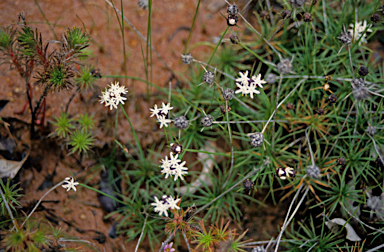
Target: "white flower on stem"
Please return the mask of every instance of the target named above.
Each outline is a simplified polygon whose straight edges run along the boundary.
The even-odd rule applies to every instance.
[[[249,88],[248,84],[244,85],[240,83],[236,83],[236,85],[237,85],[239,89],[238,88],[235,92],[236,94],[238,93],[242,93],[240,94],[245,95],[249,94]]]
[[[175,169],[174,171],[175,175],[174,173],[175,178],[174,176],[174,181],[176,181],[179,176],[181,180],[184,180],[183,176],[189,173],[187,172],[188,168],[184,166],[186,162],[185,161],[181,163],[173,166],[171,167]]]
[[[164,127],[162,126],[168,127],[168,123],[170,123],[173,121],[169,119],[166,119],[165,115],[160,115],[157,117],[158,121],[159,123],[160,121],[160,128]]]
[[[150,109],[151,113],[152,113],[150,117],[156,116],[157,118],[159,114],[160,114],[161,110],[161,109],[157,107],[157,104],[155,104],[153,109]]]
[[[248,76],[248,70],[244,73],[239,72],[239,73],[241,77],[236,79],[236,82],[239,82],[244,85],[248,85],[250,78]]]
[[[164,158],[166,159],[162,159],[161,162],[162,163],[160,167],[164,170],[161,171],[161,173],[165,174],[165,178],[167,179],[170,175],[174,175],[175,174],[175,170],[171,170],[171,164],[170,159],[169,161],[167,156]]]
[[[178,159],[178,155],[177,153],[174,157],[173,153],[170,153],[170,158],[169,162],[171,166],[179,164],[181,161],[182,160]]]
[[[360,39],[359,44],[360,45],[367,42],[366,37],[366,33],[368,32],[372,32],[372,30],[370,28],[372,25],[367,26],[367,22],[365,19],[363,23],[363,21],[357,22],[354,24],[350,24],[350,27],[353,29],[348,29],[348,31],[354,36],[352,36],[354,41],[358,41]],[[366,29],[367,27],[367,31]],[[360,38],[361,37],[361,40]]]
[[[74,189],[72,190],[76,191],[76,187],[79,183],[74,181],[73,177],[67,177],[66,179],[65,177],[65,182],[63,183],[66,183],[61,186],[66,189],[67,189],[68,192],[70,189]]]
[[[155,207],[154,210],[155,212],[159,212],[159,214],[160,216],[164,214],[167,218],[168,217],[168,213],[167,211],[169,207],[167,206],[170,204],[164,204],[163,200],[160,201],[156,196],[154,197],[155,201],[156,202],[150,204]]]
[[[254,84],[255,83],[258,87],[263,88],[263,84],[267,83],[267,82],[261,79],[261,74],[256,75],[258,76],[252,76],[251,78]]]
[[[249,92],[251,99],[255,98],[253,96],[253,94],[260,94],[260,90],[259,92],[256,88],[256,84],[253,82],[251,82],[249,86],[248,92]]]
[[[169,208],[174,209],[180,210],[179,209],[181,208],[176,204],[181,200],[179,199],[173,199],[172,197],[168,197],[167,199],[168,205],[169,203]]]
[[[173,107],[170,107],[170,103],[169,102],[166,106],[163,102],[162,105],[161,112],[165,115],[167,115],[169,111],[173,109]]]
[[[128,99],[127,98],[122,96],[122,94],[124,94],[128,93],[128,90],[123,86],[119,86],[119,82],[115,82],[115,84],[111,83],[110,87],[105,89],[105,91],[102,91],[102,95],[100,97],[100,102],[101,104],[105,103],[105,106],[109,106],[112,111],[112,108],[116,108],[116,110],[119,103],[124,104],[124,100]]]

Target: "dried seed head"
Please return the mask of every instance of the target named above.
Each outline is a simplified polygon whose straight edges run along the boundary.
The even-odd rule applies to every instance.
[[[254,184],[251,179],[246,179],[243,184],[243,185],[246,191],[247,190],[252,190],[254,186]]]
[[[347,32],[341,33],[339,37],[338,38],[339,41],[345,45],[351,44],[352,40],[352,36],[350,32],[348,30]]]
[[[232,100],[234,97],[234,90],[229,88],[228,88],[224,90],[223,93],[223,99],[227,101]]]
[[[326,81],[327,82],[331,80],[333,78],[330,76],[325,76],[324,78]]]
[[[360,66],[359,70],[358,71],[359,75],[361,76],[365,76],[369,73],[368,68],[364,66]]]
[[[337,99],[337,96],[335,94],[331,94],[328,98],[328,102],[331,103],[336,103]]]
[[[315,179],[319,178],[320,174],[320,168],[318,166],[314,165],[314,166],[311,165],[307,167],[307,171],[306,171],[308,176],[312,178],[316,178]]]
[[[376,127],[372,126],[368,126],[365,131],[371,135],[372,135],[372,136],[376,134],[377,130]]]
[[[231,42],[231,43],[236,44],[238,44],[240,42],[238,37],[234,34],[229,37]]]
[[[374,23],[376,23],[380,22],[380,16],[377,14],[373,14],[371,17],[371,21]]]
[[[269,14],[268,11],[264,10],[260,12],[260,17],[263,18],[269,18]]]
[[[291,72],[292,70],[292,64],[290,60],[286,59],[282,59],[277,65],[277,70],[282,74],[287,74]]]
[[[325,113],[325,112],[324,108],[321,108],[317,109],[317,114],[320,115],[324,115]]]
[[[192,58],[191,54],[188,53],[186,54],[181,55],[182,59],[182,62],[186,64],[190,64],[193,60],[193,56]]]
[[[266,75],[265,80],[266,82],[270,84],[274,84],[276,81],[277,76],[275,74],[271,73],[270,73]]]
[[[205,115],[201,120],[201,122],[200,122],[202,126],[207,127],[208,127],[212,126],[213,122],[213,120],[212,116],[208,115]]]
[[[234,26],[236,25],[238,21],[238,17],[235,15],[229,15],[227,19],[227,25],[230,26]]]
[[[289,10],[283,10],[281,14],[283,19],[287,19],[291,17],[291,11]]]
[[[225,105],[221,105],[220,108],[222,114],[226,114]],[[231,110],[231,109],[227,104],[227,109],[229,113]]]
[[[344,166],[346,163],[346,161],[344,157],[339,157],[336,161],[337,165],[342,166]]]
[[[149,5],[148,0],[139,0],[138,3],[139,7],[145,10],[146,9],[147,9]]]
[[[303,14],[303,18],[304,22],[311,22],[312,21],[312,17],[310,13],[307,12]]]
[[[367,205],[371,210],[375,210],[382,209],[383,207],[384,202],[382,201],[380,196],[370,196],[372,197],[368,197],[367,201]]]
[[[180,154],[183,150],[182,146],[178,144],[174,143],[171,143],[170,145],[171,149],[171,153],[178,154]]]
[[[208,83],[206,84],[212,85],[215,79],[214,73],[210,71],[206,71],[203,76],[203,82]]]
[[[296,8],[302,6],[304,4],[305,0],[291,0],[291,3],[294,8]]]
[[[90,73],[91,73],[92,76],[96,78],[102,78],[102,76],[100,72],[100,69],[95,69],[97,68],[93,69],[92,69]]]
[[[289,110],[293,110],[294,109],[294,105],[291,103],[287,103],[286,108]]]
[[[180,116],[176,118],[175,117],[174,123],[175,127],[179,129],[186,129],[189,125],[188,121],[184,116]]]
[[[356,78],[358,79],[354,79],[351,81],[352,93],[353,95],[356,100],[360,100],[368,98],[370,95],[366,87],[365,88],[364,80],[361,78]]]
[[[250,137],[250,142],[253,147],[258,147],[262,146],[264,138],[263,139],[263,134],[258,132],[251,134]]]
[[[253,248],[251,252],[266,252],[265,248],[262,246],[258,246],[254,248]]]
[[[230,15],[235,15],[237,14],[239,10],[237,5],[235,4],[231,5],[230,3],[227,7],[227,13]]]

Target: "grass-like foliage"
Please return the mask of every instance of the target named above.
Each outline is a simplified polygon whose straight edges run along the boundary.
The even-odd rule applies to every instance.
[[[173,77],[166,87],[161,87],[152,76],[154,56],[164,62],[151,41],[152,1],[139,0],[139,6],[148,11],[148,28],[145,37],[135,30],[146,45],[141,46],[146,75],[146,80],[133,76],[113,76],[117,78],[134,79],[146,84],[150,111],[139,112],[147,115],[151,124],[159,126],[160,136],[151,144],[144,144],[142,129],[135,129],[124,104],[135,102],[133,95],[116,80],[101,92],[99,107],[110,111],[111,118],[103,118],[99,125],[90,114],[68,115],[68,106],[77,93],[92,88],[96,79],[103,78],[96,67],[76,62],[75,58],[80,59],[92,40],[85,30],[77,27],[66,30],[59,42],[60,50],[49,53],[46,44],[37,29],[30,27],[0,29],[0,49],[29,85],[32,60],[36,65],[36,83],[44,86],[46,90],[35,109],[30,108],[34,116],[48,90],[62,90],[77,85],[77,89],[68,103],[66,111],[52,121],[54,130],[51,134],[68,147],[70,154],[80,154],[80,164],[86,153],[103,167],[104,178],[112,189],[107,193],[80,183],[86,189],[94,190],[112,200],[114,204],[108,217],[115,215],[119,233],[137,242],[136,252],[143,240],[148,241],[152,251],[174,251],[174,247],[181,246],[191,251],[372,251],[384,249],[384,176],[383,91],[384,67],[374,42],[379,43],[383,28],[383,7],[380,0],[365,1],[345,0],[278,0],[248,1],[243,5],[226,2],[226,12],[221,14],[228,27],[210,45],[211,52],[200,59],[193,57],[198,54],[199,45],[189,45],[203,0],[198,0],[194,17],[181,59],[188,69],[185,73],[177,73],[166,64],[163,71],[170,71]],[[262,212],[269,212],[266,204],[288,203],[288,209],[279,209],[286,214],[276,233],[267,241],[257,241],[243,229],[245,215],[255,208]],[[114,127],[114,140],[106,148],[98,149],[94,146],[94,130],[108,122],[109,128]],[[122,36],[124,62],[129,61],[125,48],[124,25],[133,26],[119,6],[106,1],[116,12]],[[12,242],[18,248],[29,230],[19,229],[6,239],[8,247]],[[128,122],[131,141],[118,139],[116,135],[121,121]],[[67,183],[63,187],[75,190],[78,183],[72,178],[67,178],[54,187]],[[34,246],[46,247],[45,241],[33,238]],[[10,206],[15,198],[5,190]],[[228,225],[227,218],[238,225],[237,229]],[[86,172],[97,172],[101,169]]]

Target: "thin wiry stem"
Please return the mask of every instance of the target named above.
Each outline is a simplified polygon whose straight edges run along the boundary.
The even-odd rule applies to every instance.
[[[324,22],[325,31],[326,35],[328,35],[328,31],[327,18],[325,4],[325,0],[323,0],[322,3],[323,14]]]
[[[277,110],[285,101],[305,80],[306,79],[302,79],[291,91],[278,105],[275,109],[272,114],[268,120],[266,124],[261,132],[263,134],[266,129],[266,128],[268,124],[269,123],[276,112]]]
[[[297,205],[291,216],[287,222],[286,222],[281,231],[277,240],[277,243],[274,252],[277,252],[278,250],[280,241],[283,234],[285,230],[295,215],[303,201],[309,191],[309,187],[308,186],[304,193],[300,201]]]
[[[276,95],[276,100],[275,107],[277,111],[278,101],[279,99],[281,86],[282,82],[282,77],[281,79],[282,74],[280,74],[280,78],[278,86],[277,94]],[[275,113],[273,123],[272,130],[273,128],[272,133],[272,149],[274,149],[274,141],[275,129],[276,119],[277,113]]]
[[[17,222],[15,220],[13,216],[12,212],[10,208],[7,200],[6,199],[2,189],[0,185],[0,191],[2,199],[5,205],[9,215],[14,225],[14,228],[18,231],[19,231]]]
[[[384,161],[382,156],[380,155],[379,150],[377,147],[376,143],[373,137],[368,133],[367,134],[371,139],[374,145],[375,151],[376,149],[377,154],[379,157],[382,163],[384,164]]]
[[[384,96],[378,93],[368,90],[369,93],[379,96],[383,98],[384,98]]]
[[[136,246],[135,251],[136,252],[137,252],[142,238],[145,228],[148,216],[148,215],[149,214],[145,213],[146,216],[145,219],[141,233]]]
[[[161,247],[160,248],[158,252],[162,252],[164,248],[174,237],[175,234],[176,233],[172,232],[167,239],[163,242]]]
[[[356,112],[355,123],[354,128],[353,135],[356,135],[357,125],[357,123],[359,111],[358,103],[356,103]],[[354,140],[353,141],[354,143]]]
[[[316,243],[311,246],[307,251],[308,252],[312,250],[318,243],[317,241]]]
[[[261,244],[276,243],[276,239],[275,241],[262,241],[252,242],[244,244],[244,246],[250,246],[257,245]],[[288,239],[286,240],[281,240],[281,242],[291,242],[304,241],[306,242],[315,241],[319,239],[304,240]]]
[[[270,44],[268,40],[261,35],[249,22],[242,16],[243,15],[239,13],[239,15],[250,28],[259,36],[265,41],[276,54],[279,58],[281,62],[282,58],[282,57],[280,53]]]
[[[349,211],[344,205],[341,201],[339,202],[340,204],[349,215],[355,219],[361,224],[371,229],[381,233],[384,234],[384,231],[380,230],[368,225],[363,222]]]
[[[21,227],[25,226],[24,225],[27,221],[37,208],[40,204],[46,195],[47,195],[52,191],[63,184],[66,180],[64,179],[49,190],[42,196],[33,209],[30,213],[26,218],[22,224]]]
[[[281,77],[277,76],[276,79],[283,78],[294,78],[311,79],[325,79],[325,76],[315,76],[301,75],[303,76],[297,75],[285,75]],[[335,77],[337,78],[332,78],[332,80],[335,80],[346,81],[350,82],[354,79],[347,78]],[[365,81],[365,84],[374,84],[373,82],[369,82]]]
[[[238,98],[235,96],[234,99],[236,100],[245,107],[249,110],[256,114],[258,114],[258,112],[252,108],[250,107]]]
[[[263,120],[257,120],[253,121],[214,121],[213,124],[225,124],[229,123],[233,124],[252,123],[262,123],[265,121]],[[276,122],[280,122],[287,123],[290,121],[284,120],[276,120]],[[271,120],[272,122],[275,120]]]
[[[226,180],[221,188],[222,189],[224,189],[228,182],[230,177],[231,177],[233,169],[233,164],[235,160],[233,152],[233,144],[232,137],[231,124],[229,123],[228,108],[228,101],[225,101],[225,113],[227,117],[228,127],[229,140],[231,144],[231,168],[229,168],[229,170],[228,179]]]
[[[353,78],[355,78],[355,76],[353,66],[351,55],[351,52],[350,47],[351,46],[347,45],[349,56],[350,65],[352,73]]]
[[[188,251],[191,252],[190,246],[188,242],[188,240],[184,231],[182,233],[186,243]]]
[[[265,166],[270,163],[270,161],[268,157],[267,157],[265,161],[263,163],[259,168],[255,168],[242,179],[231,187],[222,193],[207,204],[199,208],[191,217],[195,216],[197,214],[206,208],[219,199],[226,194],[231,191],[239,185],[241,184],[247,179],[254,175]]]
[[[355,102],[354,102],[351,107],[349,112],[348,113],[348,114],[341,128],[340,127],[340,131],[337,138],[332,147],[329,151],[325,158],[322,160],[326,160],[329,156],[333,150],[336,145],[339,138],[341,134],[341,131],[344,127],[348,119],[348,117],[349,117],[354,106]]]
[[[237,79],[232,76],[210,65],[201,61],[193,59],[193,61],[206,66],[211,68],[225,76],[235,81],[237,81],[235,80]]]
[[[271,22],[272,26],[274,25],[274,20],[271,6],[269,0],[266,0],[266,4],[268,9]]]
[[[76,242],[74,243],[79,242],[86,243],[92,246],[97,249],[97,250],[101,252],[101,251],[96,245],[91,242],[86,240],[82,240],[70,239],[59,238],[58,241],[59,242]]]
[[[231,177],[234,165],[234,157],[233,146],[232,135],[229,121],[228,110],[228,101],[226,100],[225,108],[226,112],[227,123],[229,136],[230,140],[231,148],[231,166],[229,171],[228,178],[225,182],[222,187],[223,190]]]
[[[315,166],[314,157],[314,156],[311,146],[308,134],[309,127],[307,127],[306,131],[305,129],[305,134],[307,139],[309,151],[310,151],[310,155],[312,164],[312,166]]]
[[[129,25],[139,36],[139,37],[147,43],[147,40],[135,27],[120,11],[120,10],[117,9],[114,4],[112,4],[109,0],[105,0],[110,6],[114,8],[116,12],[124,18],[124,19]],[[153,51],[159,59],[169,71],[173,73],[173,71],[168,65],[158,52],[155,49],[152,45],[152,43],[151,42],[150,46]]]
[[[379,251],[379,249],[384,248],[384,244],[380,245],[376,247],[366,251],[366,252],[370,252]]]

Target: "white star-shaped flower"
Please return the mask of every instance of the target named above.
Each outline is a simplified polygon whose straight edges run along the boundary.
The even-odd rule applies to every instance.
[[[115,108],[117,109],[117,107],[119,103],[124,104],[124,100],[128,99],[124,97],[123,98],[122,94],[125,94],[129,91],[123,86],[119,86],[119,82],[115,82],[115,84],[111,83],[110,87],[105,89],[105,91],[102,91],[102,95],[99,97],[101,98],[100,103],[105,103],[105,106],[110,106],[110,109]]]
[[[261,74],[256,75],[258,76],[252,76],[251,78],[254,84],[255,83],[258,87],[263,88],[262,84],[268,83],[266,81],[262,80],[261,79]]]
[[[173,109],[173,107],[170,107],[170,103],[169,102],[166,106],[163,102],[162,105],[162,106],[161,110],[163,114],[167,115],[169,111]]]
[[[178,155],[177,153],[174,157],[173,153],[170,153],[170,158],[169,162],[171,166],[179,164],[181,161],[182,160],[178,159]]]
[[[253,95],[254,94],[260,94],[260,90],[259,92],[256,88],[256,84],[255,83],[251,83],[248,90],[249,93],[252,100],[254,98]]]
[[[369,25],[365,33],[365,29],[367,28],[367,22],[365,19],[363,23],[363,21],[357,22],[354,24],[350,24],[350,27],[353,29],[349,29],[347,30],[351,33],[349,34],[353,34],[353,40],[356,41],[360,39],[359,44],[360,45],[367,42],[366,37],[366,33],[371,32],[373,31],[370,29],[371,25]],[[360,38],[361,36],[361,40]]]
[[[236,83],[236,85],[237,85],[239,89],[238,88],[235,92],[236,94],[238,93],[242,93],[240,94],[245,95],[249,94],[250,91],[249,88],[248,84],[244,85],[240,83]]]
[[[165,115],[161,115],[160,117],[160,115],[157,117],[158,121],[159,123],[160,121],[160,128],[164,127],[162,126],[168,127],[168,123],[171,123],[172,121],[172,120],[165,118]]]
[[[239,82],[244,85],[248,85],[250,78],[248,76],[248,70],[244,73],[239,72],[239,73],[241,77],[236,79],[236,82]]]
[[[159,214],[160,216],[164,214],[167,218],[168,217],[168,213],[167,211],[169,207],[168,208],[168,204],[164,204],[162,200],[161,201],[155,196],[154,195],[155,202],[150,204],[155,207],[154,210],[155,212],[159,212]]]
[[[76,186],[80,183],[73,181],[75,180],[71,177],[67,177],[66,179],[65,177],[65,182],[63,182],[67,184],[63,184],[62,187],[66,189],[67,189],[68,192],[70,189],[74,189],[72,190],[76,191]]]
[[[161,111],[161,109],[157,107],[157,104],[155,104],[153,109],[150,109],[151,113],[152,113],[150,117],[156,116],[157,117]]]
[[[160,167],[164,170],[161,171],[161,173],[165,174],[165,178],[167,179],[170,175],[174,175],[175,174],[175,170],[171,170],[171,164],[170,159],[169,161],[167,156],[164,158],[166,159],[162,159],[161,162],[162,163]]]
[[[168,197],[167,199],[168,205],[169,203],[169,208],[174,209],[178,209],[179,211],[180,207],[176,204],[181,200],[179,199],[173,199],[172,197]]]
[[[181,180],[184,180],[183,176],[189,173],[187,172],[188,168],[184,166],[186,162],[185,161],[180,164],[178,164],[172,167],[175,169],[174,180],[175,182],[179,176]]]

